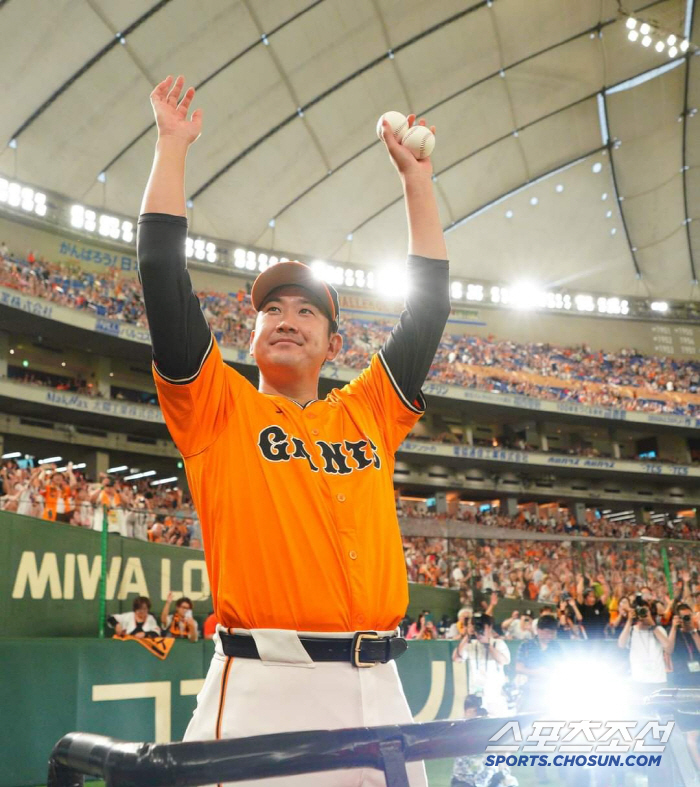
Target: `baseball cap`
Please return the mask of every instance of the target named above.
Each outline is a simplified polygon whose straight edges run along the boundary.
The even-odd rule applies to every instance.
[[[302,287],[310,291],[316,298],[331,322],[334,331],[337,331],[339,318],[339,302],[337,290],[331,285],[316,277],[313,270],[306,264],[296,261],[279,262],[269,267],[257,276],[251,290],[251,300],[256,311],[260,311],[266,300],[273,291],[279,287],[293,285]]]

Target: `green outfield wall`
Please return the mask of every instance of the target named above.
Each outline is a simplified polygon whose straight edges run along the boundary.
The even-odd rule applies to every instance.
[[[78,730],[107,735],[122,739],[164,742],[181,738],[191,715],[213,651],[212,641],[194,643],[177,641],[165,661],[161,661],[136,642],[80,638],[26,639],[0,639],[0,663],[5,677],[0,684],[0,721],[6,740],[0,750],[0,787],[22,787],[46,784],[46,762],[53,744],[65,733]],[[419,721],[458,716],[467,687],[466,665],[451,663],[451,653],[455,642],[414,642],[397,663],[412,711]]]
[[[97,637],[99,625],[99,584],[101,564],[101,533],[0,511],[3,548],[0,554],[0,637],[62,636],[75,637]],[[212,608],[205,560],[201,551],[150,543],[110,534],[108,538],[107,573],[107,614],[130,610],[135,595],[150,596],[157,617],[169,592],[193,598],[196,616],[201,619],[209,614]],[[409,614],[414,618],[422,609],[429,609],[437,621],[445,614],[455,615],[459,605],[459,597],[456,591],[415,584],[410,584]]]

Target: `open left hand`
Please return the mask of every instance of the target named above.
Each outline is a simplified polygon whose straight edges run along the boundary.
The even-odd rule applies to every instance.
[[[432,165],[430,158],[417,160],[411,151],[401,145],[390,132],[385,134],[389,129],[388,122],[383,121],[383,140],[391,159],[399,174],[403,178],[418,175],[431,177],[433,172]],[[411,114],[407,116],[409,128],[416,124],[416,114]],[[417,125],[427,126],[426,120],[422,117]],[[429,126],[432,133],[436,133],[435,126]]]

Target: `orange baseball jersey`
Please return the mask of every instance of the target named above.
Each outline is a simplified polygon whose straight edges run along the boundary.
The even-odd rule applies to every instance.
[[[216,617],[225,627],[292,629],[302,631],[392,630],[404,616],[408,601],[407,576],[395,506],[393,476],[395,451],[424,411],[422,397],[411,404],[396,385],[381,352],[373,356],[370,365],[354,381],[303,407],[288,398],[259,392],[243,376],[224,363],[214,338],[197,374],[188,382],[169,380],[154,367],[154,376],[164,417],[176,445],[184,457],[188,482],[200,519]]]

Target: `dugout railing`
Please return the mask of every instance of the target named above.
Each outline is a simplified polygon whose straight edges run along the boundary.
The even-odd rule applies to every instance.
[[[83,775],[103,778],[107,787],[199,787],[207,784],[253,780],[356,768],[371,768],[384,772],[387,787],[409,787],[406,762],[483,754],[491,737],[501,730],[505,721],[503,717],[338,730],[320,730],[264,735],[228,740],[158,744],[127,742],[88,733],[70,733],[59,740],[51,753],[47,787],[83,787]],[[645,718],[673,718],[681,735],[675,737],[670,748],[673,787],[698,787],[700,778],[685,744],[684,732],[700,730],[700,689],[668,689],[654,693],[640,709]],[[529,713],[512,717],[524,730],[543,714]]]

